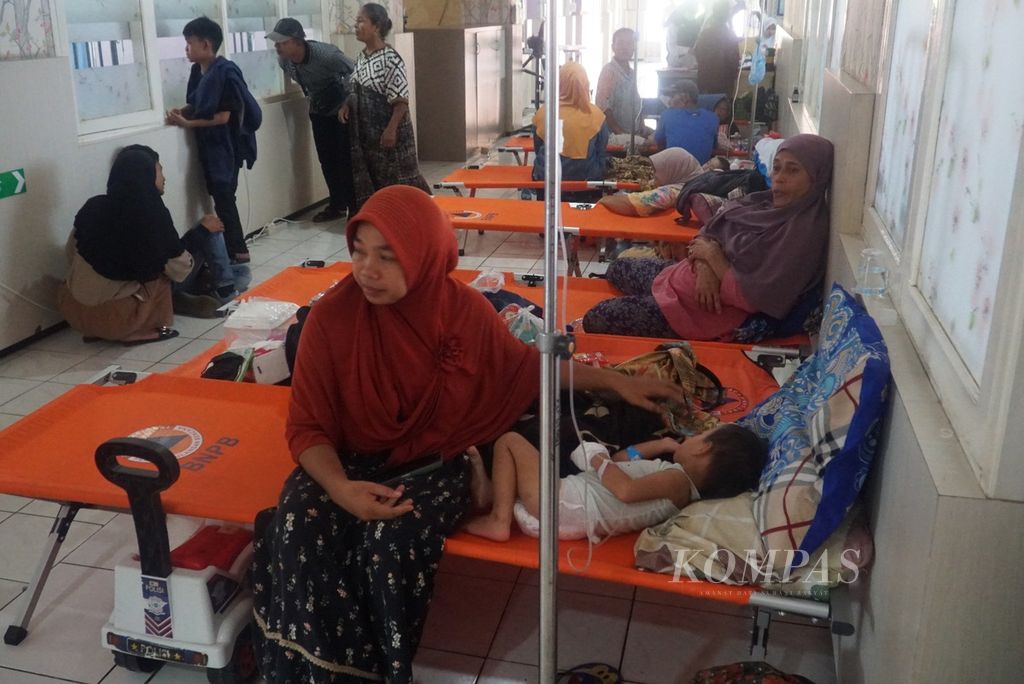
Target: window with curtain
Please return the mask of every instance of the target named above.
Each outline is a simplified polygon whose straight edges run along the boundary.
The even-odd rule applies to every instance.
[[[186,89],[191,66],[185,55],[185,40],[182,34],[185,25],[193,19],[204,15],[222,25],[220,0],[154,0],[157,42],[159,57],[164,109],[180,108],[185,105]]]
[[[271,31],[279,16],[279,10],[277,0],[227,0],[228,25],[225,32],[228,56],[241,68],[253,96],[264,97],[283,93],[283,78],[272,43],[266,39],[266,33]]]
[[[884,113],[876,183],[873,201],[875,210],[897,249],[902,249],[907,229],[912,176],[929,52],[929,37],[933,11],[933,0],[901,0],[896,12],[888,76],[886,80]]]
[[[954,14],[944,81],[917,286],[972,376],[980,382],[985,364],[1005,236],[1010,219],[1009,211],[1014,189],[1016,162],[1020,153],[1024,123],[1024,82],[1019,73],[1020,26],[1024,26],[1024,4],[1016,0],[959,0]]]
[[[83,122],[154,110],[147,61],[140,0],[106,0],[102,2],[65,2],[69,54],[74,71],[73,75],[79,119]]]

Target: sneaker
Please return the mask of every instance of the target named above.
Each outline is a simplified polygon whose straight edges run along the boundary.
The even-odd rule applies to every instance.
[[[312,221],[315,223],[320,223],[337,220],[345,217],[347,213],[332,207],[328,207],[312,217]]]

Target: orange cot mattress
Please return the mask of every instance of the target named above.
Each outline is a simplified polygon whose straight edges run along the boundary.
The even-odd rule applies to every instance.
[[[21,496],[121,508],[129,507],[125,492],[102,477],[94,462],[95,448],[110,438],[130,435],[161,440],[178,458],[182,471],[177,483],[161,495],[167,512],[240,523],[251,523],[256,511],[274,505],[283,482],[293,467],[283,435],[290,388],[214,381],[154,374],[133,385],[105,387],[80,384],[0,433],[0,491]]]
[[[532,180],[532,169],[524,166],[491,165],[478,168],[465,168],[454,171],[433,187],[440,189],[451,189],[462,190],[524,188],[540,189],[544,187],[544,180]],[[626,190],[631,191],[639,190],[639,184],[634,182],[599,181],[572,181],[562,180],[562,191],[582,191],[590,189]]]
[[[524,135],[519,135],[508,138],[503,144],[496,147],[497,151],[522,151],[527,153],[531,153],[535,151],[534,141],[531,133]],[[610,152],[622,152],[626,149],[621,145],[608,145],[606,149]]]
[[[679,225],[674,221],[679,215],[674,211],[666,211],[650,217],[632,217],[615,214],[599,203],[588,209],[576,209],[563,201],[562,206],[562,218],[565,228],[577,230],[580,236],[599,238],[622,238],[640,240],[662,240],[676,242],[688,242],[697,235],[699,228],[695,224]],[[435,201],[451,218],[455,228],[491,231],[531,232],[543,233],[545,217],[545,202],[467,197],[435,196]]]

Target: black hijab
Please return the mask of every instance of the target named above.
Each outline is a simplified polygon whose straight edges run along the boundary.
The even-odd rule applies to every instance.
[[[156,165],[159,158],[156,152],[146,146],[134,145],[123,149],[115,159],[108,178],[106,194],[90,198],[76,216],[74,226],[78,252],[98,274],[113,280],[146,282],[157,278],[163,271],[168,260],[182,254],[183,248],[173,222],[156,186]]]

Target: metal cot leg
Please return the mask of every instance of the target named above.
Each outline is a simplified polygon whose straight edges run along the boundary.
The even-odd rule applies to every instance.
[[[752,617],[751,633],[750,654],[754,659],[762,661],[766,659],[768,639],[771,620],[771,610],[764,608],[758,607],[754,609]]]
[[[66,537],[72,522],[81,506],[77,503],[62,504],[49,533],[43,556],[27,589],[28,596],[19,622],[10,625],[7,629],[4,636],[4,643],[11,646],[20,644],[28,635],[28,625],[61,546]]]

